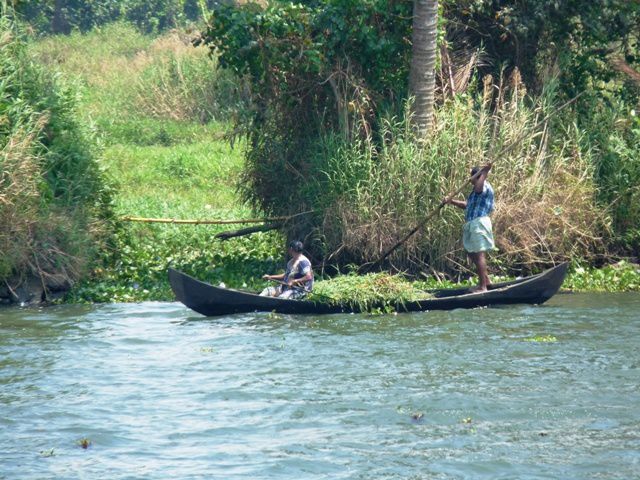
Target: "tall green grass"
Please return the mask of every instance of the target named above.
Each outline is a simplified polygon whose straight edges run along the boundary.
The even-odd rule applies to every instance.
[[[79,86],[81,114],[85,120],[93,124],[104,123],[108,119],[115,121],[136,115],[132,104],[135,94],[132,84],[136,79],[141,68],[148,63],[145,53],[151,46],[154,38],[139,33],[134,27],[124,23],[114,23],[93,30],[89,33],[74,32],[69,35],[59,35],[40,38],[30,43],[30,52],[39,63],[53,70],[57,70],[69,81],[74,82]]]
[[[73,33],[68,36],[47,37],[34,43],[31,50],[40,63],[56,68],[65,76],[83,86],[82,95],[83,115],[103,133],[107,143],[111,144],[119,141],[151,144],[155,140],[165,144],[177,141],[176,124],[207,124],[213,121],[224,123],[239,100],[236,83],[229,73],[220,71],[214,58],[210,58],[205,47],[195,48],[191,45],[189,35],[173,30],[157,37],[142,34],[133,26],[126,23],[113,23],[86,33]],[[138,129],[146,130],[137,141],[135,135]]]
[[[323,214],[317,221],[317,232],[327,249],[327,257],[342,262],[362,263],[376,260],[439,205],[444,196],[465,184],[472,166],[495,162],[488,179],[495,188],[496,204],[493,220],[498,249],[492,256],[492,265],[536,269],[555,261],[574,258],[591,259],[604,252],[604,241],[609,234],[609,218],[606,210],[598,206],[592,159],[581,150],[582,132],[574,128],[538,123],[552,108],[553,92],[536,100],[523,98],[516,87],[503,88],[494,99],[462,95],[437,108],[435,122],[436,128],[426,141],[417,141],[406,119],[389,118],[383,121],[377,135],[346,143],[338,136],[329,136],[313,158],[313,167],[303,189],[301,202],[314,203]],[[461,210],[446,206],[443,211],[390,257],[390,264],[400,270],[444,271],[457,270],[466,263],[460,240],[463,218]],[[511,146],[505,155],[499,154],[505,146]],[[485,107],[494,103],[494,111]],[[470,184],[463,194],[470,192]]]
[[[144,114],[157,118],[181,120],[194,120],[203,123],[224,120],[230,116],[231,112],[242,107],[237,90],[238,80],[228,71],[219,69],[216,57],[210,56],[208,49],[202,46],[197,48],[192,47],[188,38],[172,32],[157,39],[152,45],[153,54],[144,68],[136,85],[136,105]]]

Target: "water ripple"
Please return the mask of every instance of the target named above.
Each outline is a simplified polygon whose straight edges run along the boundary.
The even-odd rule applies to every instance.
[[[0,478],[51,479],[99,478],[122,479],[206,478],[287,479],[433,479],[637,479],[640,465],[640,393],[637,387],[640,358],[638,347],[640,295],[561,295],[545,306],[374,316],[356,315],[304,316],[249,314],[213,319],[197,316],[177,303],[154,303],[59,307],[41,310],[3,310],[0,319]],[[83,438],[91,443],[86,450],[79,443]]]

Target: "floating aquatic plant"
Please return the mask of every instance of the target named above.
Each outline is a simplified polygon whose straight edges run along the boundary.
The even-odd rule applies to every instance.
[[[267,318],[270,320],[281,320],[283,319],[282,315],[278,314],[276,311],[272,311],[267,314]]]
[[[80,447],[84,449],[88,449],[92,444],[91,440],[87,438],[83,438],[79,440],[78,439],[77,443]]]
[[[535,342],[548,343],[557,342],[557,338],[555,336],[551,335],[539,335],[537,336],[525,339],[525,341],[530,342]]]
[[[423,421],[424,417],[424,416],[423,412],[416,412],[411,415],[411,419],[413,423],[420,423]]]

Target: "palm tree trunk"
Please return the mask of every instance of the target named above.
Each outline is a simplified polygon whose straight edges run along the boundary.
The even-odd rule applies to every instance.
[[[65,16],[64,8],[65,4],[64,0],[55,0],[54,4],[54,8],[53,17],[51,21],[51,29],[52,33],[58,33],[69,34],[71,29],[67,20]]]
[[[438,0],[414,0],[413,30],[412,37],[412,57],[409,82],[409,92],[414,97],[413,112],[413,122],[419,136],[424,136],[432,125],[435,83],[435,72],[437,37]]]

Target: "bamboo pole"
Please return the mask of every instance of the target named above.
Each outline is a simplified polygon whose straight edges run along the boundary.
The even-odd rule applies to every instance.
[[[122,221],[146,223],[155,223],[178,224],[182,225],[186,224],[203,225],[215,225],[238,224],[263,223],[286,221],[297,216],[303,215],[313,212],[311,211],[308,211],[284,217],[276,217],[260,219],[255,218],[249,219],[227,220],[211,220],[162,218],[151,218],[127,216],[121,218]]]

